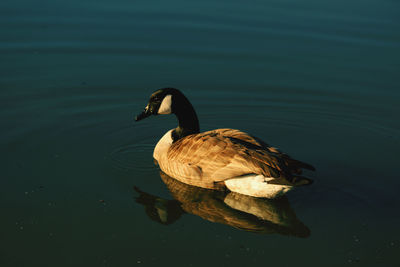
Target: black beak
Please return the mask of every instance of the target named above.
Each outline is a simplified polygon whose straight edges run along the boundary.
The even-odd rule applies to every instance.
[[[139,121],[150,116],[151,115],[153,114],[151,113],[149,108],[148,108],[146,109],[141,113],[139,114],[135,117],[135,121]]]

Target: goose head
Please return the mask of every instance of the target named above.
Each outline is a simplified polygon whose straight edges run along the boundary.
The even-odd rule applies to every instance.
[[[174,132],[174,140],[181,138],[190,134],[197,133],[199,132],[199,124],[197,115],[193,107],[189,101],[182,92],[177,89],[173,88],[164,88],[155,91],[151,95],[148,103],[142,112],[136,116],[135,120],[139,121],[152,115],[167,114],[175,114],[178,120],[179,125]]]
[[[144,109],[142,113],[138,114],[134,120],[139,121],[152,115],[166,114],[170,114],[175,113],[174,111],[178,109],[176,103],[178,104],[182,102],[188,102],[185,96],[178,90],[174,88],[165,88],[154,91],[151,95],[148,103]]]

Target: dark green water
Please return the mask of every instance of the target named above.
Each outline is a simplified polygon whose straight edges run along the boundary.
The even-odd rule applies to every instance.
[[[0,2],[0,143],[1,147],[0,200],[0,266],[7,266],[352,266],[399,266],[400,232],[399,204],[400,94],[400,3],[391,0],[347,1],[191,1],[41,1],[8,0]],[[280,148],[291,155],[314,165],[318,172],[310,174],[316,183],[287,194],[291,209],[310,232],[308,237],[302,238],[278,231],[262,234],[251,233],[185,213],[168,225],[161,224],[148,216],[133,186],[151,195],[173,200],[152,161],[152,150],[158,139],[177,122],[172,116],[154,117],[134,124],[134,116],[143,109],[152,91],[165,86],[177,87],[184,91],[198,112],[202,130],[226,127],[247,131]]]

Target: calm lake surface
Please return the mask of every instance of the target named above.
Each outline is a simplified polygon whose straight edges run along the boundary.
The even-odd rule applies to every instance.
[[[392,0],[344,1],[276,1],[108,1],[6,0],[0,2],[0,139],[1,151],[0,208],[0,266],[321,266],[399,266],[400,236],[399,194],[400,106],[400,3]],[[285,200],[304,231],[296,233],[268,226],[261,233],[248,232],[198,215],[193,207],[183,210],[168,189],[152,160],[152,151],[159,138],[177,124],[174,116],[157,116],[135,123],[133,117],[143,109],[152,91],[167,86],[180,88],[191,101],[198,114],[202,131],[225,127],[240,129],[255,135],[295,157],[314,165],[318,171],[307,174],[315,181],[313,185],[290,192]],[[168,223],[160,221],[162,210],[157,205],[166,201],[179,211]],[[220,202],[215,202],[234,219],[244,215]],[[282,211],[279,207],[262,202],[278,212]],[[193,198],[190,203],[209,203]]]

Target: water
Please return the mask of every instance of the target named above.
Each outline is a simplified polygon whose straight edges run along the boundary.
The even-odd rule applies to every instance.
[[[268,1],[122,1],[43,1],[39,3],[21,0],[0,2],[0,111],[1,177],[0,265],[5,266],[156,266],[165,265],[188,266],[295,265],[300,266],[320,265],[399,266],[398,253],[400,245],[398,177],[399,125],[400,7],[396,1]],[[152,160],[152,149],[159,138],[177,123],[173,116],[155,117],[134,124],[134,116],[143,109],[151,92],[166,85],[182,89],[197,110],[202,130],[226,127],[247,131],[280,148],[294,157],[313,164],[318,172],[310,174],[316,183],[288,194],[289,213],[265,202],[274,212],[297,219],[303,234],[292,234],[269,227],[262,235],[208,220],[193,208],[181,211],[182,202],[174,201]],[[139,191],[152,196],[178,213],[166,225],[154,218],[154,208],[141,203]],[[232,212],[225,204],[221,210]]]

